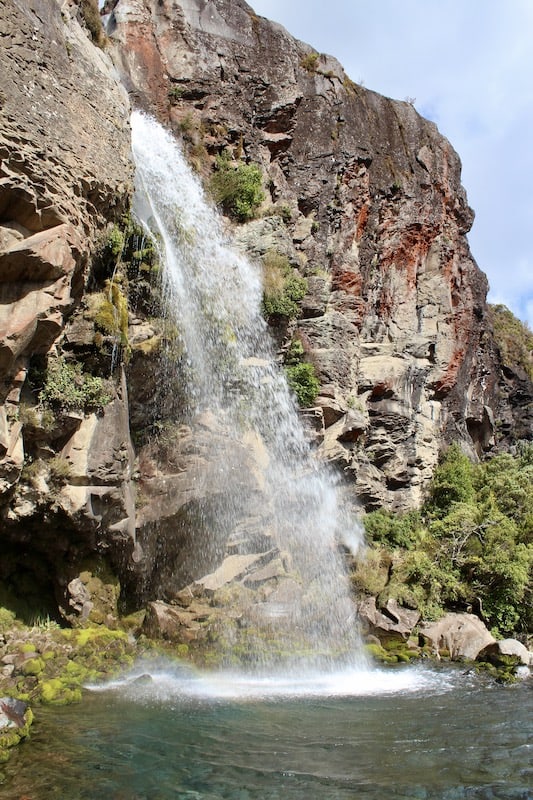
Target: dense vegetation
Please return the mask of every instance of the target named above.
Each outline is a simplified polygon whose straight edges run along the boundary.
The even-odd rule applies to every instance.
[[[367,563],[360,564],[354,575],[355,586],[360,590],[378,594],[379,600],[385,602],[390,596],[407,606],[418,608],[426,618],[436,618],[447,609],[473,609],[482,616],[495,633],[502,635],[526,633],[533,629],[533,592],[531,579],[533,571],[533,444],[522,444],[515,456],[503,454],[476,465],[472,464],[456,444],[451,446],[436,469],[427,500],[421,510],[400,516],[382,510],[366,515],[365,527],[370,547]]]

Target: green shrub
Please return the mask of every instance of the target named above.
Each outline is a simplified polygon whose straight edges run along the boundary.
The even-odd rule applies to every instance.
[[[71,475],[71,466],[68,460],[59,455],[56,455],[48,460],[47,464],[51,479],[58,483],[62,483],[68,480]]]
[[[49,361],[45,377],[45,383],[39,395],[40,402],[58,410],[81,410],[85,411],[98,408],[107,404],[111,398],[102,379],[96,376],[83,372],[81,363],[66,361],[64,357],[58,357]]]
[[[416,544],[421,524],[419,512],[414,511],[404,515],[395,514],[384,509],[380,509],[366,515],[363,520],[366,535],[372,542],[387,545],[391,547],[402,547],[411,550]]]
[[[318,394],[320,387],[313,364],[303,362],[294,365],[285,367],[288,385],[296,395],[298,402],[301,407],[307,407],[312,406]]]
[[[253,164],[239,164],[233,167],[227,157],[219,156],[216,162],[216,170],[212,177],[210,187],[215,202],[228,214],[240,222],[245,222],[253,218],[265,197],[262,187],[262,174],[260,168]]]
[[[169,89],[168,93],[168,97],[171,102],[177,101],[181,99],[185,91],[184,87],[175,85]]]
[[[437,617],[446,610],[469,605],[481,608],[490,626],[501,635],[529,633],[533,626],[532,582],[533,560],[533,445],[519,447],[517,457],[506,453],[478,465],[472,465],[456,445],[449,448],[435,472],[427,501],[419,514],[395,515],[382,510],[366,515],[364,522],[372,549],[389,549],[391,567],[386,587],[379,594],[382,603],[391,597],[406,605],[417,607],[426,619]],[[360,587],[361,581],[354,580],[354,584]]]
[[[430,496],[428,507],[438,514],[443,514],[448,511],[453,503],[471,501],[474,495],[473,480],[473,468],[470,461],[457,444],[451,444],[441,462],[435,471],[431,485]]]
[[[274,251],[268,251],[263,258],[263,297],[262,306],[264,317],[283,317],[287,319],[292,319],[298,316],[299,310],[299,303],[307,292],[307,280],[292,269],[287,257]]]

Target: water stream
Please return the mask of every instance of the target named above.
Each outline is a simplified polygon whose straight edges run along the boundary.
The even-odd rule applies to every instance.
[[[166,302],[178,330],[182,352],[179,366],[181,379],[187,383],[188,404],[183,417],[192,425],[208,413],[228,434],[217,446],[229,448],[227,453],[218,454],[219,471],[210,473],[210,491],[225,497],[214,538],[221,537],[221,553],[228,542],[238,554],[271,553],[284,563],[283,591],[254,605],[254,624],[258,631],[258,647],[262,631],[277,630],[286,650],[306,651],[308,663],[335,661],[342,655],[351,664],[358,656],[357,626],[339,543],[349,535],[352,543],[360,537],[358,522],[344,510],[335,478],[311,452],[261,312],[261,270],[232,247],[219,216],[205,197],[199,181],[188,166],[175,139],[153,119],[137,111],[132,115],[132,144],[137,170],[135,211],[160,246]],[[248,461],[239,461],[237,444],[244,445]],[[243,489],[244,473],[256,476],[248,487]],[[261,660],[268,662],[268,647],[262,651]]]

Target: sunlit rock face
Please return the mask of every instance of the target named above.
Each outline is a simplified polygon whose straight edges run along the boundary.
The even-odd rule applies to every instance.
[[[435,125],[421,118],[409,103],[392,101],[353,83],[337,61],[292,38],[282,27],[257,16],[243,0],[212,2],[165,0],[118,0],[110,26],[124,80],[137,100],[187,139],[199,170],[206,173],[213,156],[227,148],[236,156],[261,164],[269,194],[263,209],[266,219],[242,227],[237,238],[257,258],[272,248],[284,252],[308,279],[308,290],[294,334],[300,338],[322,384],[314,422],[326,458],[339,464],[354,484],[358,499],[367,507],[405,508],[418,504],[445,439],[461,439],[468,450],[479,455],[493,444],[496,398],[493,344],[486,319],[486,280],[471,257],[466,237],[474,218],[460,183],[460,159]]]
[[[155,422],[179,419],[184,387],[164,381],[169,363],[156,345],[161,331],[152,318],[130,310],[128,334],[133,356],[124,373],[115,369],[114,384],[105,408],[71,411],[47,422],[28,372],[59,353],[109,376],[111,369],[96,344],[91,295],[96,293],[93,256],[110,223],[121,220],[131,199],[130,106],[147,108],[183,139],[190,160],[202,177],[208,180],[216,155],[226,150],[237,159],[260,164],[267,196],[256,220],[231,228],[237,246],[258,261],[269,252],[281,253],[308,281],[298,320],[271,329],[281,352],[297,336],[320,379],[320,393],[305,419],[322,456],[346,474],[346,492],[355,505],[404,509],[419,503],[444,442],[457,439],[475,456],[499,443],[531,436],[531,381],[507,369],[503,376],[485,311],[486,280],[470,256],[466,235],[474,219],[460,184],[460,162],[449,143],[411,105],[386,99],[353,83],[333,57],[317,54],[277,25],[257,16],[243,0],[107,0],[109,42],[103,50],[93,43],[76,0],[8,0],[0,5],[0,300],[0,581],[17,591],[32,584],[39,595],[45,587],[70,621],[84,591],[74,592],[94,551],[113,564],[125,594],[138,600],[166,596],[203,577],[193,563],[199,539],[208,552],[204,570],[216,573],[223,559],[241,554],[232,539],[226,552],[212,547],[211,519],[219,517],[218,493],[198,490],[199,465],[203,482],[218,467],[213,444],[235,431],[176,425],[177,445],[168,458],[149,444],[132,448],[131,429],[137,435]],[[272,553],[272,562],[244,572],[268,583],[264,570],[290,570],[271,545],[262,520],[248,520],[260,554]],[[243,486],[258,479],[251,442],[237,440],[233,457],[246,466]]]
[[[82,302],[95,250],[109,223],[120,218],[129,205],[133,173],[130,156],[129,101],[110,58],[92,42],[77,3],[52,0],[7,0],[0,7],[0,72],[2,76],[0,97],[0,508],[2,579],[4,588],[20,580],[21,573],[32,574],[36,590],[55,581],[56,594],[61,595],[61,584],[75,578],[75,555],[108,548],[113,540],[120,551],[131,549],[131,536],[134,530],[134,509],[131,485],[132,458],[125,388],[119,381],[108,406],[97,414],[67,414],[44,425],[28,375],[37,358],[41,367],[59,345],[73,313]],[[20,403],[30,409],[25,416]],[[50,465],[56,468],[55,484]],[[33,465],[33,474],[22,472]]]

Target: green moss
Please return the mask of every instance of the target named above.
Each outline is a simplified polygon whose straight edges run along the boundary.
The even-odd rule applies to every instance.
[[[53,678],[43,682],[40,687],[40,696],[43,703],[54,705],[65,705],[73,703],[81,702],[82,698],[82,692],[80,687],[73,686],[61,678]]]
[[[37,658],[29,659],[23,663],[21,669],[24,675],[32,675],[36,676],[40,674],[44,669],[45,663],[42,658]]]
[[[391,664],[398,663],[398,659],[396,655],[388,653],[382,646],[374,643],[364,645],[365,652],[373,659],[381,663]]]
[[[95,317],[95,326],[105,333],[114,336],[120,345],[129,350],[128,329],[128,303],[127,298],[118,283],[111,280],[106,280],[104,295],[99,309]]]
[[[46,651],[42,653],[42,658],[45,662],[56,658],[58,653],[54,650],[46,650]]]
[[[24,725],[20,727],[4,729],[0,738],[0,763],[4,763],[8,760],[10,753],[10,749],[16,746],[29,735],[30,729],[33,722],[33,714],[31,709],[27,708],[24,715]]]

